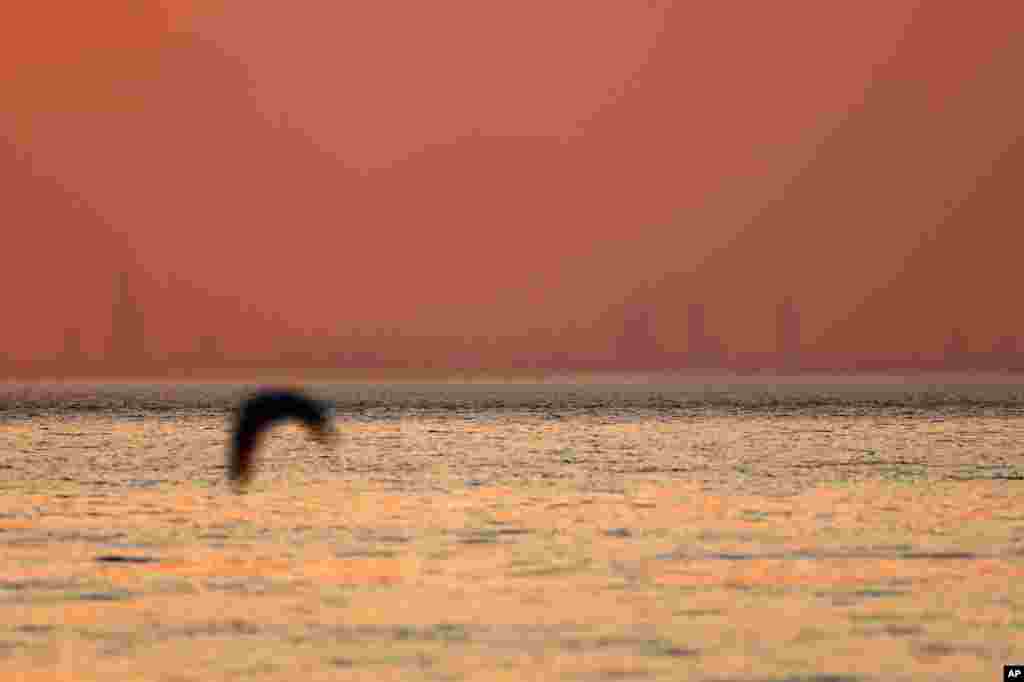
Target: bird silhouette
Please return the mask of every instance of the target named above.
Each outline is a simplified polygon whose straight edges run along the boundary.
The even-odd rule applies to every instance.
[[[307,426],[315,439],[326,445],[334,438],[333,412],[327,404],[313,399],[298,391],[286,389],[263,389],[243,399],[235,415],[232,438],[229,449],[228,477],[239,490],[244,489],[253,477],[255,453],[265,432],[274,425],[282,421],[299,420]]]

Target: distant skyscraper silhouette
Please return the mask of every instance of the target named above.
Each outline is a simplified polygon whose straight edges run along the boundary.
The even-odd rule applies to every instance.
[[[111,320],[111,332],[107,341],[106,356],[107,364],[116,372],[133,372],[139,370],[146,360],[145,333],[143,314],[131,288],[131,278],[126,270],[117,274]]]
[[[968,364],[968,343],[966,337],[960,328],[957,327],[952,329],[946,343],[944,351],[944,363],[947,369],[966,369]]]
[[[622,331],[616,345],[616,354],[619,365],[626,369],[653,369],[658,363],[662,351],[652,328],[652,316],[649,309],[645,306],[631,306],[627,308]]]
[[[700,367],[705,365],[707,360],[708,342],[706,331],[705,312],[705,306],[701,303],[689,303],[687,311],[687,351],[688,365],[692,367]]]
[[[787,296],[779,305],[777,309],[777,347],[780,369],[791,371],[799,369],[800,363],[800,319],[792,297]]]
[[[211,369],[219,366],[223,363],[224,357],[221,351],[219,341],[217,337],[208,333],[199,337],[196,350],[197,364],[202,367],[207,369]]]
[[[60,354],[58,366],[62,374],[69,375],[79,373],[84,369],[85,361],[85,355],[81,343],[81,334],[79,329],[75,328],[67,328],[64,333],[63,346]]]
[[[1010,335],[1005,335],[995,340],[993,345],[992,354],[992,363],[993,369],[1009,369],[1018,366],[1018,352],[1017,337]]]

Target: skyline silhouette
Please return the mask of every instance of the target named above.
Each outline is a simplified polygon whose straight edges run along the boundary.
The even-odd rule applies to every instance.
[[[0,219],[12,257],[0,272],[0,286],[19,293],[6,302],[3,353],[17,367],[55,362],[75,328],[79,355],[102,359],[112,321],[110,278],[129,269],[153,357],[200,355],[245,360],[311,352],[322,362],[386,355],[447,367],[481,354],[505,365],[614,364],[624,317],[640,289],[659,364],[684,365],[689,342],[686,306],[703,304],[709,349],[744,367],[776,351],[776,305],[789,294],[798,304],[802,356],[840,365],[907,357],[940,364],[951,328],[964,329],[970,354],[990,354],[1000,339],[1024,337],[1024,321],[1015,312],[1015,256],[1024,246],[1017,186],[1024,171],[1024,94],[1013,84],[1024,46],[1012,36],[1020,10],[1010,5],[934,5],[901,0],[881,6],[830,7],[796,0],[777,9],[665,2],[601,10],[578,38],[579,57],[559,62],[557,31],[572,23],[568,10],[541,27],[544,48],[521,63],[509,63],[487,40],[509,40],[502,27],[463,3],[444,16],[424,10],[421,19],[451,39],[444,69],[405,80],[401,66],[417,56],[415,35],[377,71],[345,61],[358,42],[332,48],[331,31],[388,25],[384,12],[333,7],[251,10],[235,3],[212,15],[180,13],[168,18],[157,3],[141,3],[137,12],[106,5],[91,34],[50,35],[43,10],[19,9],[23,27],[0,53],[19,74],[3,86],[13,107],[0,113]],[[509,25],[534,26],[541,7],[528,3],[507,9]],[[272,46],[257,29],[277,21],[293,28]],[[962,28],[964,37],[950,57],[947,35]],[[405,110],[433,86],[442,96]],[[197,350],[204,337],[216,338],[216,353]],[[600,53],[604,68],[587,67],[587,58]],[[623,40],[602,53],[616,30]],[[315,339],[349,339],[349,347]],[[470,43],[485,51],[468,60]]]
[[[235,375],[272,370],[322,374],[327,377],[348,371],[369,372],[384,370],[412,375],[427,373],[440,376],[575,372],[656,372],[703,371],[740,373],[763,372],[783,373],[869,371],[1024,371],[1024,357],[1014,336],[1004,335],[992,340],[989,350],[972,351],[967,334],[958,326],[951,326],[945,338],[936,340],[937,352],[836,355],[814,354],[801,341],[800,310],[793,296],[784,297],[775,307],[775,348],[759,353],[732,353],[729,342],[706,327],[706,305],[691,302],[678,312],[686,317],[687,343],[672,347],[656,334],[660,320],[649,304],[650,289],[641,289],[619,307],[617,332],[585,351],[576,351],[580,330],[570,325],[561,331],[536,326],[520,337],[409,336],[397,328],[359,330],[343,335],[321,330],[311,334],[290,332],[276,320],[265,321],[275,346],[268,352],[240,352],[224,347],[222,339],[211,330],[194,337],[192,347],[171,348],[147,334],[144,304],[133,288],[146,280],[126,269],[116,273],[111,290],[110,328],[103,351],[91,354],[83,348],[80,328],[65,328],[60,350],[53,355],[24,362],[0,361],[0,378],[64,377],[213,378],[226,372]]]

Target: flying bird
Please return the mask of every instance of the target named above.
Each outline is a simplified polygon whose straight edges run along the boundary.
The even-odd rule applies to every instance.
[[[307,426],[315,439],[326,445],[330,442],[334,434],[332,409],[326,404],[313,399],[297,391],[284,389],[268,389],[256,392],[242,401],[236,413],[229,453],[228,476],[240,489],[248,484],[253,475],[255,453],[264,432],[279,422],[297,419]]]

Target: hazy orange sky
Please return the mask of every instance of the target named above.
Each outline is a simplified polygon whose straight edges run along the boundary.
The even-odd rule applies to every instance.
[[[706,303],[709,327],[736,350],[771,350],[775,303],[791,294],[802,313],[804,343],[830,351],[937,349],[951,326],[960,325],[979,349],[1001,334],[1024,335],[1016,304],[1013,255],[1024,247],[1024,211],[1009,178],[1021,178],[1024,101],[1020,86],[1023,5],[992,0],[964,4],[898,0],[868,3],[628,0],[483,0],[255,3],[241,0],[49,2],[23,3],[0,28],[0,146],[1,224],[11,250],[0,279],[8,298],[4,346],[16,356],[58,349],[65,327],[82,327],[86,345],[98,349],[108,331],[114,271],[136,267],[152,280],[140,288],[150,336],[163,348],[189,346],[200,333],[217,333],[229,347],[250,348],[260,315],[277,315],[296,330],[399,329],[411,333],[513,335],[526,327],[606,330],[608,314],[643,285],[665,344],[685,344],[685,304]]]

